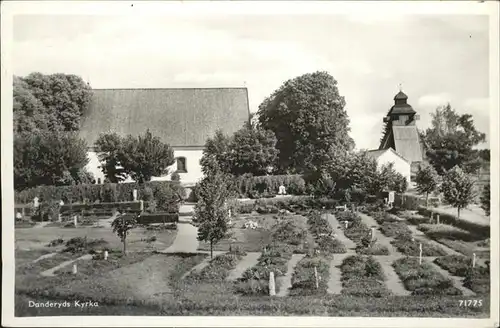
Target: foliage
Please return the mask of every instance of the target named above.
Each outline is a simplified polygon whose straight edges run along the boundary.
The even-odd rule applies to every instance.
[[[199,188],[197,192],[199,199],[195,207],[195,218],[198,225],[198,240],[210,242],[211,254],[212,257],[213,245],[218,243],[222,239],[227,236],[229,216],[227,203],[231,195],[231,185],[228,176],[220,168],[214,159],[210,159],[208,166],[210,171],[205,172],[205,176],[199,184]]]
[[[281,185],[285,186],[287,194],[292,195],[303,195],[306,191],[306,185],[304,179],[299,175],[279,175],[257,176],[247,174],[237,177],[235,180],[235,184],[239,194],[243,198],[247,197],[250,198],[259,198],[265,195],[270,195],[275,196],[278,192],[279,188]]]
[[[372,256],[366,257],[357,255],[345,258],[340,268],[342,273],[341,279],[343,288],[341,293],[354,296],[367,295],[374,297],[381,297],[386,296],[390,293],[385,286],[384,280],[384,276],[381,265]]]
[[[490,237],[490,225],[487,225],[470,221],[465,219],[460,219],[455,215],[450,214],[442,212],[440,212],[440,223],[444,224],[448,224],[453,226],[464,230],[476,235],[480,236],[484,239]],[[425,208],[421,207],[417,210],[419,214],[426,217],[430,217],[431,211]]]
[[[75,131],[79,129],[80,119],[83,113],[88,109],[91,97],[91,87],[76,75],[60,74],[45,75],[40,73],[33,73],[25,77],[14,77],[13,92],[13,101],[14,133],[29,133],[43,131]]]
[[[472,115],[468,114],[458,115],[449,103],[445,106],[438,107],[432,115],[432,123],[431,128],[428,128],[422,136],[429,161],[440,175],[458,165],[464,169],[468,173],[475,172],[481,164],[481,159],[472,148],[485,140],[485,134],[480,132],[475,128]]]
[[[478,294],[485,294],[490,293],[490,282],[491,280],[490,275],[490,271],[489,267],[478,267],[474,268],[470,268],[466,272],[464,280],[464,287],[471,289],[474,292]]]
[[[127,173],[121,165],[120,161],[123,144],[123,139],[115,132],[113,133],[101,134],[96,141],[94,145],[101,165],[100,167],[107,180],[112,183],[117,183],[126,179]]]
[[[142,214],[138,217],[137,218],[137,224],[142,224],[142,225],[158,223],[177,223],[179,220],[179,215],[176,213],[157,213],[153,214]]]
[[[89,239],[85,236],[86,237],[75,237],[68,240],[65,244],[64,252],[77,253],[84,252],[88,252],[92,253],[97,250],[101,250],[108,249],[108,242],[103,239]]]
[[[446,256],[439,257],[434,260],[434,262],[454,276],[465,277],[468,271],[472,266],[472,258],[458,255],[448,255]]]
[[[354,141],[349,135],[349,120],[345,108],[345,100],[339,93],[336,80],[326,72],[317,72],[310,74],[306,74],[287,81],[261,104],[257,113],[260,125],[264,129],[271,130],[275,134],[277,141],[276,147],[279,151],[279,158],[278,169],[282,172],[292,172],[301,173],[311,170],[317,170],[325,160],[335,156],[339,153],[350,150],[354,147]]]
[[[446,172],[444,176],[441,188],[445,199],[450,205],[457,208],[457,215],[460,219],[460,210],[467,207],[471,203],[473,202],[474,196],[473,190],[474,182],[468,174],[464,172],[457,166],[452,169]]]
[[[200,162],[201,167],[204,174],[205,175],[209,174],[215,170],[219,170],[224,173],[230,173],[230,162],[226,160],[229,158],[230,150],[231,138],[223,133],[222,130],[218,129],[212,138],[207,139],[203,152],[203,156]]]
[[[380,227],[381,232],[386,236],[389,237],[396,237],[404,235],[411,235],[411,231],[404,222],[398,221],[394,221],[396,222],[384,222]]]
[[[395,261],[393,267],[405,286],[407,290],[412,291],[412,295],[462,295],[462,292],[453,286],[453,282],[449,279],[444,277],[429,264],[424,262],[420,266],[419,259],[406,257]]]
[[[491,201],[490,198],[490,185],[488,182],[488,184],[484,186],[481,196],[480,200],[481,204],[481,207],[485,212],[487,216],[490,216]]]
[[[276,165],[278,151],[275,147],[277,141],[273,132],[266,130],[246,126],[234,133],[231,139],[229,147],[230,152],[229,157],[224,160],[230,162],[230,172],[237,176],[245,174],[252,174],[257,176],[264,175],[271,172]]]
[[[191,273],[187,278],[199,281],[209,282],[218,281],[223,281],[229,275],[230,271],[234,269],[245,254],[230,252],[217,256],[210,261],[209,265],[204,268],[200,271]]]
[[[14,185],[17,190],[23,189],[39,185],[52,185],[73,184],[81,181],[82,177],[81,173],[88,162],[86,150],[86,143],[74,133],[66,132],[58,132],[36,131],[37,132],[18,134],[14,135]]]
[[[180,179],[180,174],[176,172],[175,172],[171,174],[171,180],[174,181],[180,181],[181,177]]]
[[[292,286],[290,292],[291,296],[303,295],[326,294],[328,288],[329,270],[329,264],[331,260],[330,258],[326,258],[322,256],[313,256],[307,255],[297,263],[291,280]],[[316,288],[316,278],[314,272],[315,267],[318,277],[318,288]]]
[[[111,224],[114,233],[119,237],[123,244],[123,253],[126,254],[126,238],[129,233],[137,224],[137,219],[135,215],[131,214],[125,214],[115,218]]]
[[[423,166],[419,166],[416,176],[415,180],[417,185],[416,190],[421,194],[425,194],[426,198],[426,206],[428,206],[428,198],[429,194],[433,193],[438,189],[439,181],[439,176],[433,166],[428,165]]]
[[[301,245],[305,241],[307,233],[305,229],[300,228],[292,219],[283,219],[276,223],[272,230],[273,230],[271,237],[273,241],[285,243],[296,246]]]
[[[422,256],[443,256],[447,254],[443,249],[439,247],[429,243],[422,240],[412,240],[412,237],[409,235],[399,235],[390,243],[396,247],[398,251],[405,255],[410,256],[419,257],[420,251],[419,244],[422,244]]]

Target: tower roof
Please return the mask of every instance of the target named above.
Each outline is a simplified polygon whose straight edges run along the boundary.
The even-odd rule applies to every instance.
[[[404,92],[400,91],[395,95],[394,100],[407,100],[408,98],[408,97]]]

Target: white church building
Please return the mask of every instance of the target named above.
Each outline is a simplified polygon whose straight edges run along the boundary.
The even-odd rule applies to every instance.
[[[248,98],[248,92],[246,88],[170,88],[168,89],[94,89],[89,111],[83,114],[80,132],[80,136],[89,144],[87,170],[93,174],[98,184],[104,182],[105,177],[100,167],[100,163],[93,146],[95,142],[101,133],[115,132],[122,136],[132,135],[137,136],[143,134],[149,129],[152,134],[159,137],[164,143],[168,143],[173,148],[176,161],[168,170],[165,176],[155,177],[151,180],[169,180],[172,173],[178,172],[182,184],[192,185],[202,178],[202,174],[200,162],[206,140],[214,135],[216,129],[221,129],[223,133],[230,135],[240,129],[250,118]]]

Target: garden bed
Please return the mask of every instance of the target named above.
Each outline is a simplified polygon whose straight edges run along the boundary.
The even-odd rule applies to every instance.
[[[422,256],[444,256],[448,254],[442,249],[422,240],[417,240],[419,239],[412,240],[412,237],[408,235],[401,235],[403,236],[398,236],[395,240],[391,241],[392,245],[397,248],[398,251],[405,255],[410,256],[419,256],[420,252],[419,244],[422,244]]]
[[[490,273],[489,268],[482,266],[477,266],[472,269],[472,259],[464,256],[449,255],[442,257],[436,258],[435,263],[455,276],[465,277],[463,285],[477,293],[482,294],[490,292]]]
[[[322,216],[320,212],[315,211],[309,214],[307,222],[308,223],[309,231],[312,235],[314,237],[317,249],[322,253],[330,254],[337,253],[346,253],[347,249],[344,244],[333,236],[333,230],[329,222],[324,218]]]
[[[218,281],[222,281],[229,275],[230,271],[234,269],[245,254],[246,253],[233,252],[220,255],[213,258],[208,265],[198,272],[194,272],[190,273],[187,279],[191,280],[207,282]]]
[[[329,274],[329,264],[332,259],[330,256],[310,256],[308,255],[299,261],[296,266],[291,280],[292,284],[290,291],[290,295],[292,296],[303,295],[326,294],[328,286]],[[318,274],[318,288],[316,288],[316,280],[314,272],[315,266]]]
[[[341,279],[343,287],[341,293],[346,295],[357,296],[384,297],[390,294],[384,282],[385,279],[381,265],[372,257],[358,256],[347,257],[343,262],[340,268],[342,273]]]
[[[380,230],[385,236],[390,237],[395,237],[405,235],[410,235],[412,234],[411,230],[407,227],[406,223],[400,221],[386,222],[388,221],[384,222],[380,225]]]
[[[412,295],[462,295],[462,292],[454,286],[452,280],[444,277],[429,264],[424,262],[420,265],[418,259],[406,257],[395,261],[393,264],[395,271],[402,281],[406,289],[412,292]]]

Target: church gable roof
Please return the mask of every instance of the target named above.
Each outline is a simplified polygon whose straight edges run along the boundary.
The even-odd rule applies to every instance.
[[[392,129],[394,141],[395,149],[401,155],[410,162],[419,162],[423,160],[422,155],[422,149],[420,142],[420,138],[417,130],[415,126],[393,126]]]
[[[394,154],[400,158],[404,161],[408,163],[410,163],[409,161],[396,151],[392,148],[386,148],[388,149],[383,149],[369,150],[367,153],[369,156],[376,160],[380,157],[387,152],[390,152]]]
[[[217,129],[221,129],[225,134],[232,134],[243,126],[249,119],[248,93],[246,88],[185,88],[183,89],[94,89],[89,111],[83,114],[80,131],[80,136],[87,141],[88,146],[92,147],[101,133],[115,132],[122,136],[144,134],[148,128],[151,133],[172,146],[203,146],[208,138],[212,136]]]

